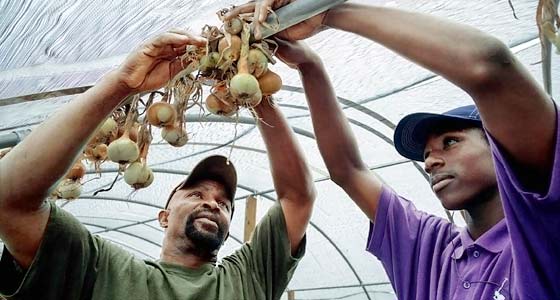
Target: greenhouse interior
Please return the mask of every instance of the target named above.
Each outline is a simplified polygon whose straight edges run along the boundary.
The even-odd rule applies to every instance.
[[[126,0],[119,1],[0,0],[0,149],[14,147],[43,122],[94,85],[103,76],[115,68],[142,42],[171,28],[181,28],[199,35],[207,25],[219,27],[222,23],[217,14],[220,10],[245,3],[241,1],[215,1],[168,0],[154,1]],[[56,199],[56,204],[77,218],[92,234],[100,236],[143,260],[159,260],[165,231],[158,222],[158,212],[163,209],[170,191],[205,157],[218,154],[228,157],[237,169],[237,192],[229,236],[218,253],[218,261],[234,252],[246,241],[250,214],[257,223],[277,199],[266,148],[251,110],[243,108],[233,117],[213,115],[203,105],[193,105],[183,114],[188,142],[182,147],[173,147],[162,137],[161,128],[151,128],[152,138],[146,161],[153,172],[153,184],[136,190],[123,180],[123,170],[117,163],[83,160],[86,169],[85,176],[80,180],[81,192],[76,199]],[[417,209],[448,219],[452,216],[433,193],[423,163],[404,158],[394,149],[393,136],[396,124],[406,115],[416,112],[441,113],[461,105],[474,104],[468,94],[442,77],[366,38],[342,30],[328,29],[306,39],[306,43],[321,57],[357,142],[364,163],[388,185],[405,198],[412,199]],[[304,90],[298,72],[277,60],[267,66],[282,78],[282,87],[272,98],[286,117],[303,152],[317,192],[312,216],[306,234],[306,251],[281,297],[289,300],[356,299],[386,300],[397,298],[381,262],[366,250],[370,221],[346,193],[331,178],[319,151]],[[530,0],[478,0],[464,1],[360,0],[353,3],[389,7],[428,14],[471,26],[494,36],[504,43],[554,99],[560,99],[560,56],[553,45],[543,43],[536,17],[542,1]],[[460,214],[455,213],[452,220],[459,226],[466,225]],[[202,84],[203,100],[210,92],[210,86]],[[144,106],[149,96],[146,92],[136,105]],[[53,136],[51,143],[71,143]],[[394,23],[394,30],[399,30],[399,23]]]

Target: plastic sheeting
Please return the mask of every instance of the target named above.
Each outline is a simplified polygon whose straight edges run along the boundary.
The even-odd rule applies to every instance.
[[[0,0],[0,134],[34,127],[75,96],[64,96],[24,102],[20,96],[91,85],[103,74],[118,64],[133,47],[148,37],[173,27],[188,28],[196,32],[205,24],[219,24],[214,13],[225,4],[221,1],[145,1],[135,0],[108,2],[99,0],[85,1],[20,1]],[[445,217],[443,210],[429,188],[421,172],[409,161],[399,156],[391,145],[392,127],[406,114],[418,111],[441,112],[458,105],[470,103],[468,95],[445,80],[368,40],[343,32],[328,30],[307,41],[323,58],[356,137],[365,163],[398,192],[413,200],[420,209]],[[99,180],[90,169],[81,199],[61,205],[80,219],[92,232],[100,234],[142,258],[158,259],[163,233],[155,219],[170,190],[202,157],[212,154],[230,155],[239,172],[239,191],[230,237],[220,252],[220,258],[236,250],[242,240],[245,198],[253,193],[258,195],[257,219],[261,217],[276,199],[264,145],[255,125],[248,122],[237,125],[233,122],[200,122],[195,117],[187,126],[192,142],[177,150],[162,142],[157,132],[149,156],[150,165],[156,172],[154,185],[135,193],[120,179],[111,190],[92,197],[92,193],[108,186],[116,176],[115,167],[107,163]],[[382,266],[374,257],[364,251],[368,228],[368,220],[341,189],[331,182],[314,140],[308,110],[297,73],[279,63],[271,68],[281,74],[285,84],[277,99],[304,149],[317,186],[318,197],[308,233],[308,250],[289,285],[298,299],[395,299]],[[540,50],[534,18],[537,0],[512,1],[519,19],[515,19],[506,0],[494,1],[481,0],[465,1],[379,1],[360,2],[398,7],[444,17],[468,24],[495,35],[513,50],[538,81],[542,80]],[[554,54],[552,63],[553,95],[560,99],[560,71],[559,56]],[[200,111],[191,111],[192,116],[199,116]]]

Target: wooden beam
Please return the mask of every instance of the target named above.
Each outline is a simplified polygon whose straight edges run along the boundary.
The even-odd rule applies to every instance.
[[[295,300],[295,291],[291,290],[288,290],[287,292],[288,296],[288,300]]]
[[[249,241],[255,228],[256,224],[256,204],[257,204],[256,200],[257,200],[255,196],[251,195],[247,197],[246,202],[245,216],[244,237],[244,242],[245,242]]]
[[[51,98],[71,95],[80,94],[88,90],[92,86],[87,86],[77,87],[57,90],[44,92],[33,94],[25,95],[9,98],[0,99],[0,106],[15,104],[26,102]]]

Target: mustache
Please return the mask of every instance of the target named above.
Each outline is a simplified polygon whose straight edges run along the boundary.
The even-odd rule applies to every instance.
[[[219,223],[219,219],[216,217],[216,213],[211,210],[211,209],[206,208],[203,208],[196,210],[192,213],[190,217],[191,217],[194,219],[203,217],[213,221],[217,223]]]

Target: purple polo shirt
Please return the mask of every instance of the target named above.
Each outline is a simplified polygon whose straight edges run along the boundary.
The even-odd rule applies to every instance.
[[[513,171],[511,164],[495,141],[490,138],[500,193],[506,217],[476,240],[472,240],[466,229],[456,227],[446,220],[417,210],[411,202],[398,195],[388,187],[383,188],[374,224],[370,225],[367,250],[380,259],[390,279],[398,299],[407,300],[415,299],[468,300],[508,300],[513,299],[560,300],[560,157],[559,128],[557,124],[553,169],[548,191],[544,194],[535,193],[523,187]]]

